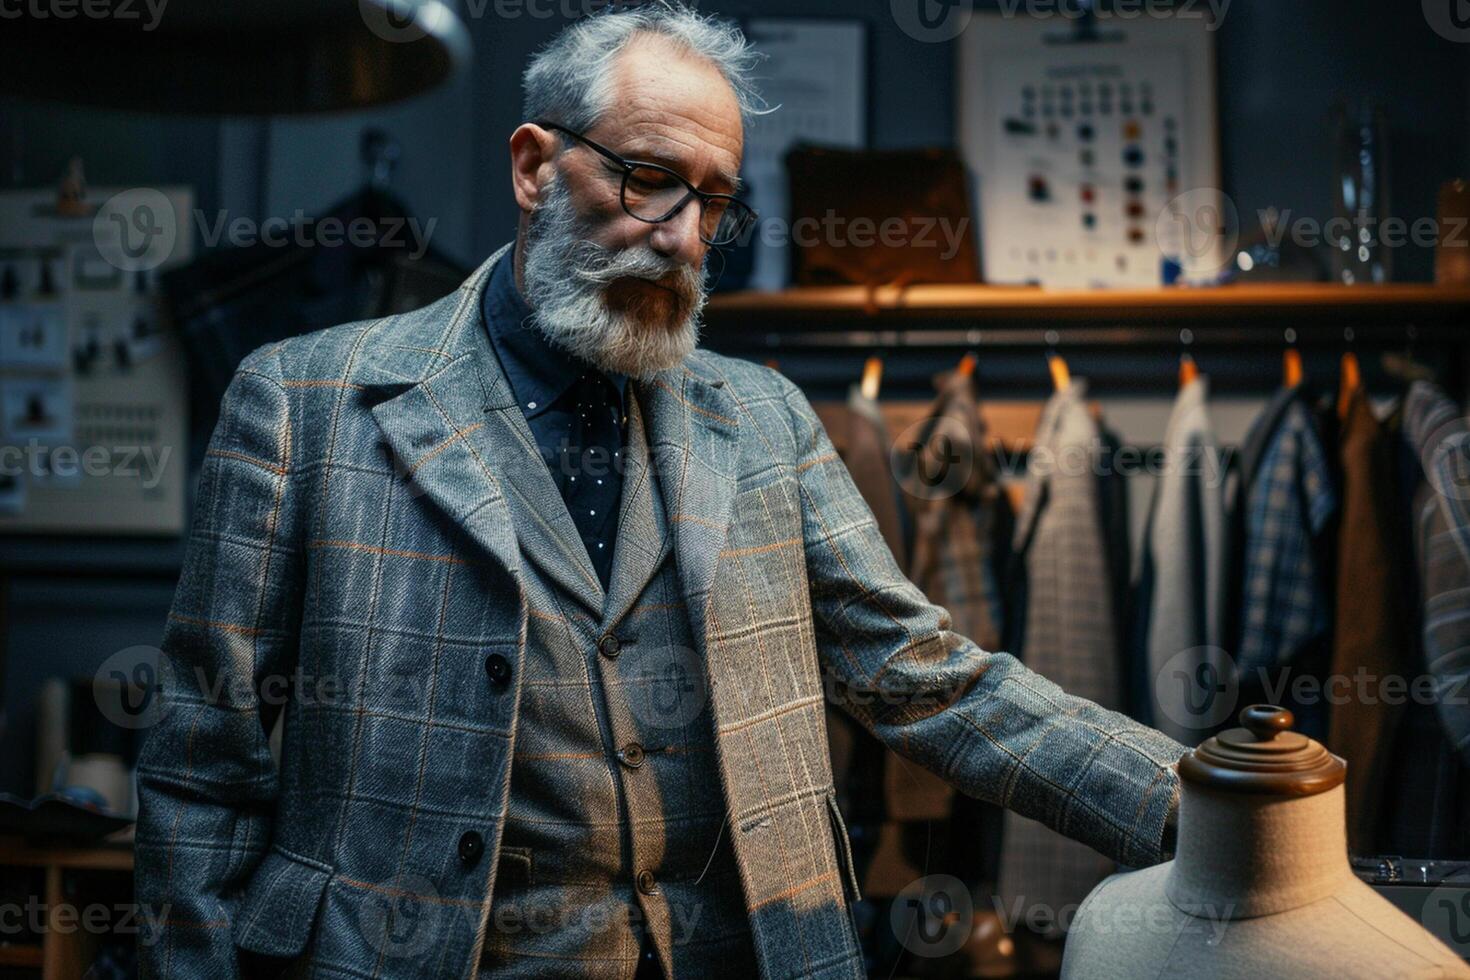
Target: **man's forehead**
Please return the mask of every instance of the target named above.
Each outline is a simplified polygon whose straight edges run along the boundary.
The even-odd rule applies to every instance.
[[[743,148],[743,128],[739,102],[731,86],[715,65],[679,49],[663,38],[649,36],[635,39],[621,54],[612,78],[614,110],[606,114],[604,132],[625,153],[662,154],[666,159],[689,163],[706,159],[731,181],[739,170]]]

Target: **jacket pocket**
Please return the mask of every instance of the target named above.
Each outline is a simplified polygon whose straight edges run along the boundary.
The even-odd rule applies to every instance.
[[[246,889],[235,919],[233,937],[235,945],[242,949],[269,956],[285,958],[299,956],[306,946],[319,911],[322,896],[333,871],[329,866],[285,851],[273,846],[258,866]]]
[[[534,856],[531,848],[512,846],[502,844],[499,853],[496,880],[497,889],[501,884],[512,885],[525,885],[534,884]]]
[[[829,790],[825,797],[833,834],[836,854],[843,883],[844,891],[848,894],[850,903],[860,901],[861,896],[855,869],[850,840],[834,791]]]

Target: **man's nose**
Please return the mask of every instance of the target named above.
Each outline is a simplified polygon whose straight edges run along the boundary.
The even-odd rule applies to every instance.
[[[650,246],[660,254],[695,267],[701,263],[706,246],[700,237],[701,206],[697,200],[690,200],[678,213],[666,221],[654,225],[649,240]]]

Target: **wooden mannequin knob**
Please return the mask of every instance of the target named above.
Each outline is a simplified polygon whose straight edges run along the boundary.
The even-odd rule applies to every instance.
[[[1292,711],[1272,705],[1256,704],[1243,708],[1238,717],[1240,724],[1252,733],[1258,741],[1270,741],[1283,732],[1290,731],[1295,722]]]

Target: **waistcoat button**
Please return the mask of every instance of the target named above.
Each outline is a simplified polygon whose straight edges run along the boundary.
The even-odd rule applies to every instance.
[[[461,836],[458,846],[458,852],[462,863],[467,867],[472,867],[477,864],[483,851],[484,845],[482,836],[477,831],[468,831]]]
[[[625,766],[635,769],[642,765],[645,755],[643,746],[636,742],[630,742],[619,751],[618,756],[620,760]]]
[[[638,872],[636,879],[636,884],[639,891],[646,895],[654,895],[657,891],[657,885],[655,877],[652,870],[644,869]]]
[[[492,684],[496,687],[502,689],[508,686],[512,672],[510,664],[506,657],[498,653],[488,655],[485,661],[486,672]]]

